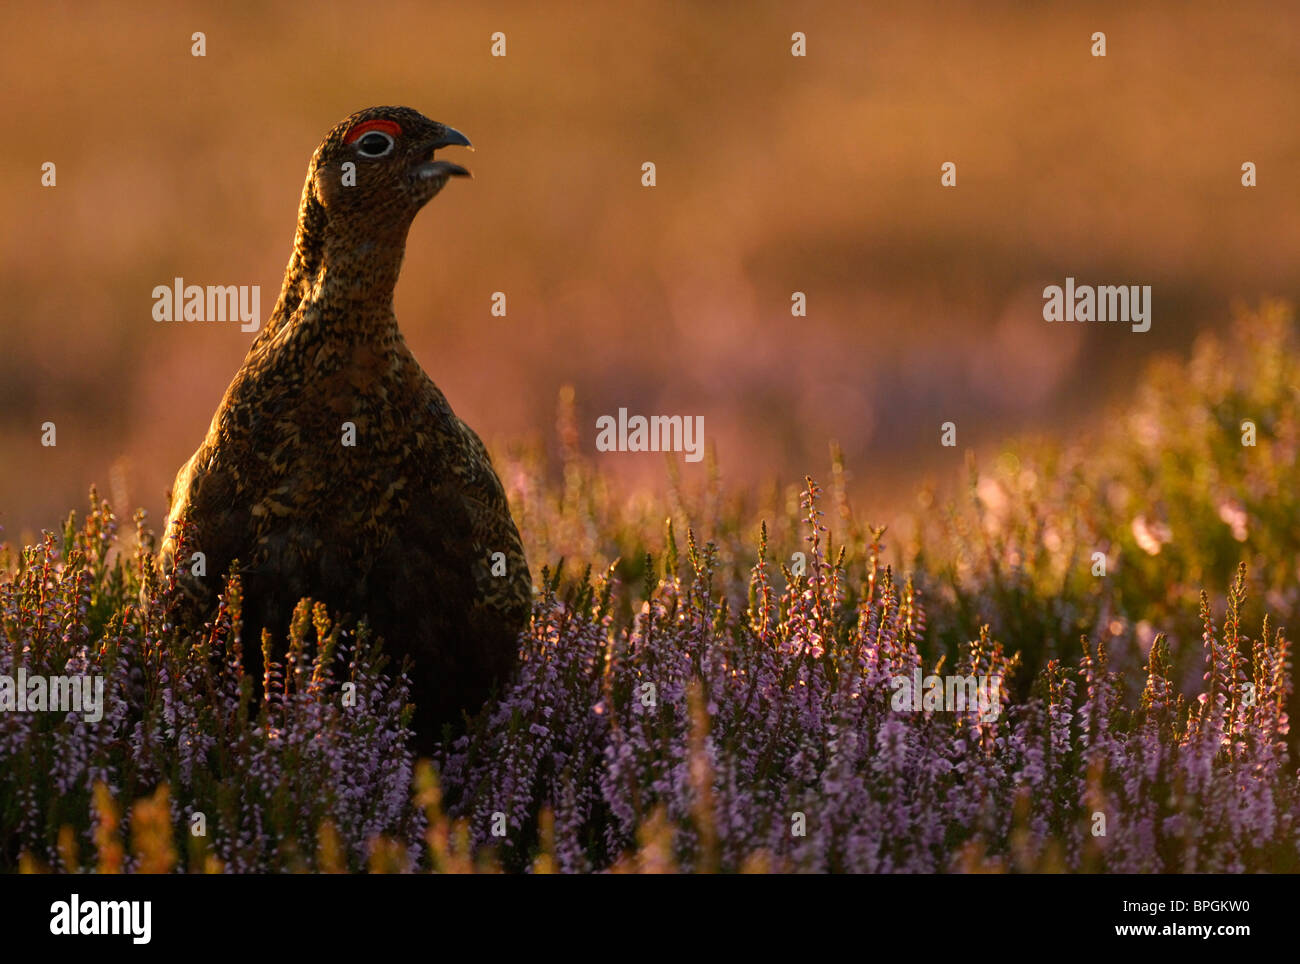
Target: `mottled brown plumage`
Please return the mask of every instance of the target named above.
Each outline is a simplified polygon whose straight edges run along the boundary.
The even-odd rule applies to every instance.
[[[178,473],[172,492],[163,563],[170,567],[178,519],[192,523],[192,550],[206,554],[207,578],[185,578],[185,589],[203,611],[210,611],[226,569],[237,559],[245,589],[245,655],[257,667],[257,635],[264,626],[282,641],[295,603],[304,596],[325,602],[336,612],[368,620],[394,657],[412,657],[417,734],[426,748],[442,724],[474,711],[514,663],[518,633],[528,617],[532,582],[501,484],[479,437],[461,421],[409,351],[394,317],[392,298],[410,225],[417,212],[463,167],[433,158],[434,149],[470,143],[458,133],[408,108],[380,107],[356,113],[331,130],[312,158],[302,196],[294,248],[277,305],[226,392],[202,445]],[[345,446],[345,422],[355,425],[355,446]],[[349,184],[347,162],[355,165],[355,184]]]

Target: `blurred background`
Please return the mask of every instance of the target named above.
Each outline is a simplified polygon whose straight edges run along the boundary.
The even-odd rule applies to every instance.
[[[4,4],[0,96],[7,135],[0,173],[0,539],[18,541],[57,524],[95,482],[121,513],[142,504],[159,525],[170,480],[197,445],[253,337],[234,324],[155,324],[151,289],[165,283],[260,285],[263,320],[277,299],[307,162],[324,132],[354,109],[404,103],[467,133],[478,150],[461,156],[476,177],[451,184],[414,223],[395,306],[409,344],[455,408],[498,451],[517,439],[554,445],[557,396],[572,385],[583,451],[594,452],[596,417],[618,412],[701,415],[725,479],[740,486],[826,474],[828,440],[838,439],[858,493],[875,506],[892,505],[918,478],[960,465],[960,452],[1023,431],[1061,436],[1100,418],[1154,352],[1185,350],[1199,330],[1227,325],[1232,302],[1300,294],[1300,7],[1269,3],[907,3],[334,3]],[[1044,323],[1041,290],[1070,276],[1086,284],[1151,284],[1153,328]],[[662,455],[603,455],[608,470],[651,488],[666,484]],[[939,425],[958,423],[958,450],[939,448]],[[807,293],[808,317],[790,317],[791,292]],[[1258,165],[1258,188],[1240,186],[1242,162]],[[940,188],[940,164],[957,164],[957,187]],[[42,422],[57,423],[58,447],[40,446]],[[507,57],[489,56],[492,32],[506,33]],[[1107,57],[1090,56],[1092,32],[1107,33]],[[57,163],[57,188],[40,186],[44,161]],[[790,56],[792,32],[807,34],[807,57]],[[508,295],[507,317],[490,315],[492,292]],[[658,186],[641,186],[642,162],[656,162]],[[207,57],[191,57],[192,32],[205,32]]]

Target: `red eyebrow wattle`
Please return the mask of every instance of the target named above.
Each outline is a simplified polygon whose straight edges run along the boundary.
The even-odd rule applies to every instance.
[[[373,119],[358,124],[347,133],[344,140],[344,144],[350,144],[368,132],[379,130],[395,137],[401,134],[400,125],[393,121],[382,119]]]

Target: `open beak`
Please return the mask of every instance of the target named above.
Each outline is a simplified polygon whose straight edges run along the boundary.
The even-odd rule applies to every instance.
[[[428,159],[417,166],[416,175],[422,179],[443,178],[453,176],[461,176],[472,177],[471,173],[465,168],[449,161],[435,160],[433,156],[436,150],[450,146],[462,146],[473,150],[472,144],[466,136],[453,128],[443,126],[440,133],[428,146]]]

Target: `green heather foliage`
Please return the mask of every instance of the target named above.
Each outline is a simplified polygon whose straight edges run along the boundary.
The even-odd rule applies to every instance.
[[[89,514],[31,548],[0,554],[0,674],[102,674],[108,705],[98,724],[73,713],[0,713],[0,870],[15,870],[632,871],[1300,871],[1300,788],[1287,744],[1293,699],[1286,633],[1300,602],[1300,525],[1296,489],[1300,362],[1289,308],[1272,303],[1239,317],[1230,334],[1202,338],[1189,361],[1155,365],[1129,407],[1071,443],[1022,439],[984,466],[969,460],[969,491],[950,503],[930,496],[911,545],[887,559],[883,531],[860,524],[845,494],[845,468],[834,455],[830,483],[730,493],[716,477],[690,494],[675,478],[665,500],[621,493],[578,448],[571,393],[561,395],[559,480],[550,485],[541,453],[517,453],[500,466],[541,584],[515,678],[429,762],[417,764],[406,747],[406,680],[369,639],[305,600],[293,620],[288,658],[269,667],[265,698],[254,700],[243,666],[239,582],[229,580],[217,620],[196,638],[170,624],[176,586],[154,566],[154,538],[138,515],[133,538],[119,540],[113,512],[92,493]],[[894,708],[895,679],[918,672],[1003,678],[993,713]],[[1255,422],[1257,445],[1242,446],[1242,421]],[[1093,552],[1106,553],[1106,576],[1093,575]],[[793,552],[804,552],[807,568],[789,569]]]
[[[1258,625],[1267,610],[1281,625],[1300,625],[1300,351],[1290,306],[1272,301],[1255,312],[1240,312],[1229,333],[1202,335],[1187,362],[1161,361],[1152,367],[1130,404],[1074,443],[1020,442],[1001,453],[989,467],[970,466],[967,498],[926,520],[924,544],[908,561],[926,580],[938,643],[950,650],[987,624],[1026,661],[1021,693],[1047,659],[1072,654],[1080,634],[1106,642],[1133,693],[1141,688],[1141,667],[1157,633],[1167,634],[1176,679],[1182,687],[1192,686],[1201,672],[1199,600],[1202,588],[1228,585],[1242,561],[1249,567],[1247,622]],[[1092,576],[1092,553],[1106,553],[1107,577]],[[1256,425],[1256,445],[1242,445],[1243,421]]]

